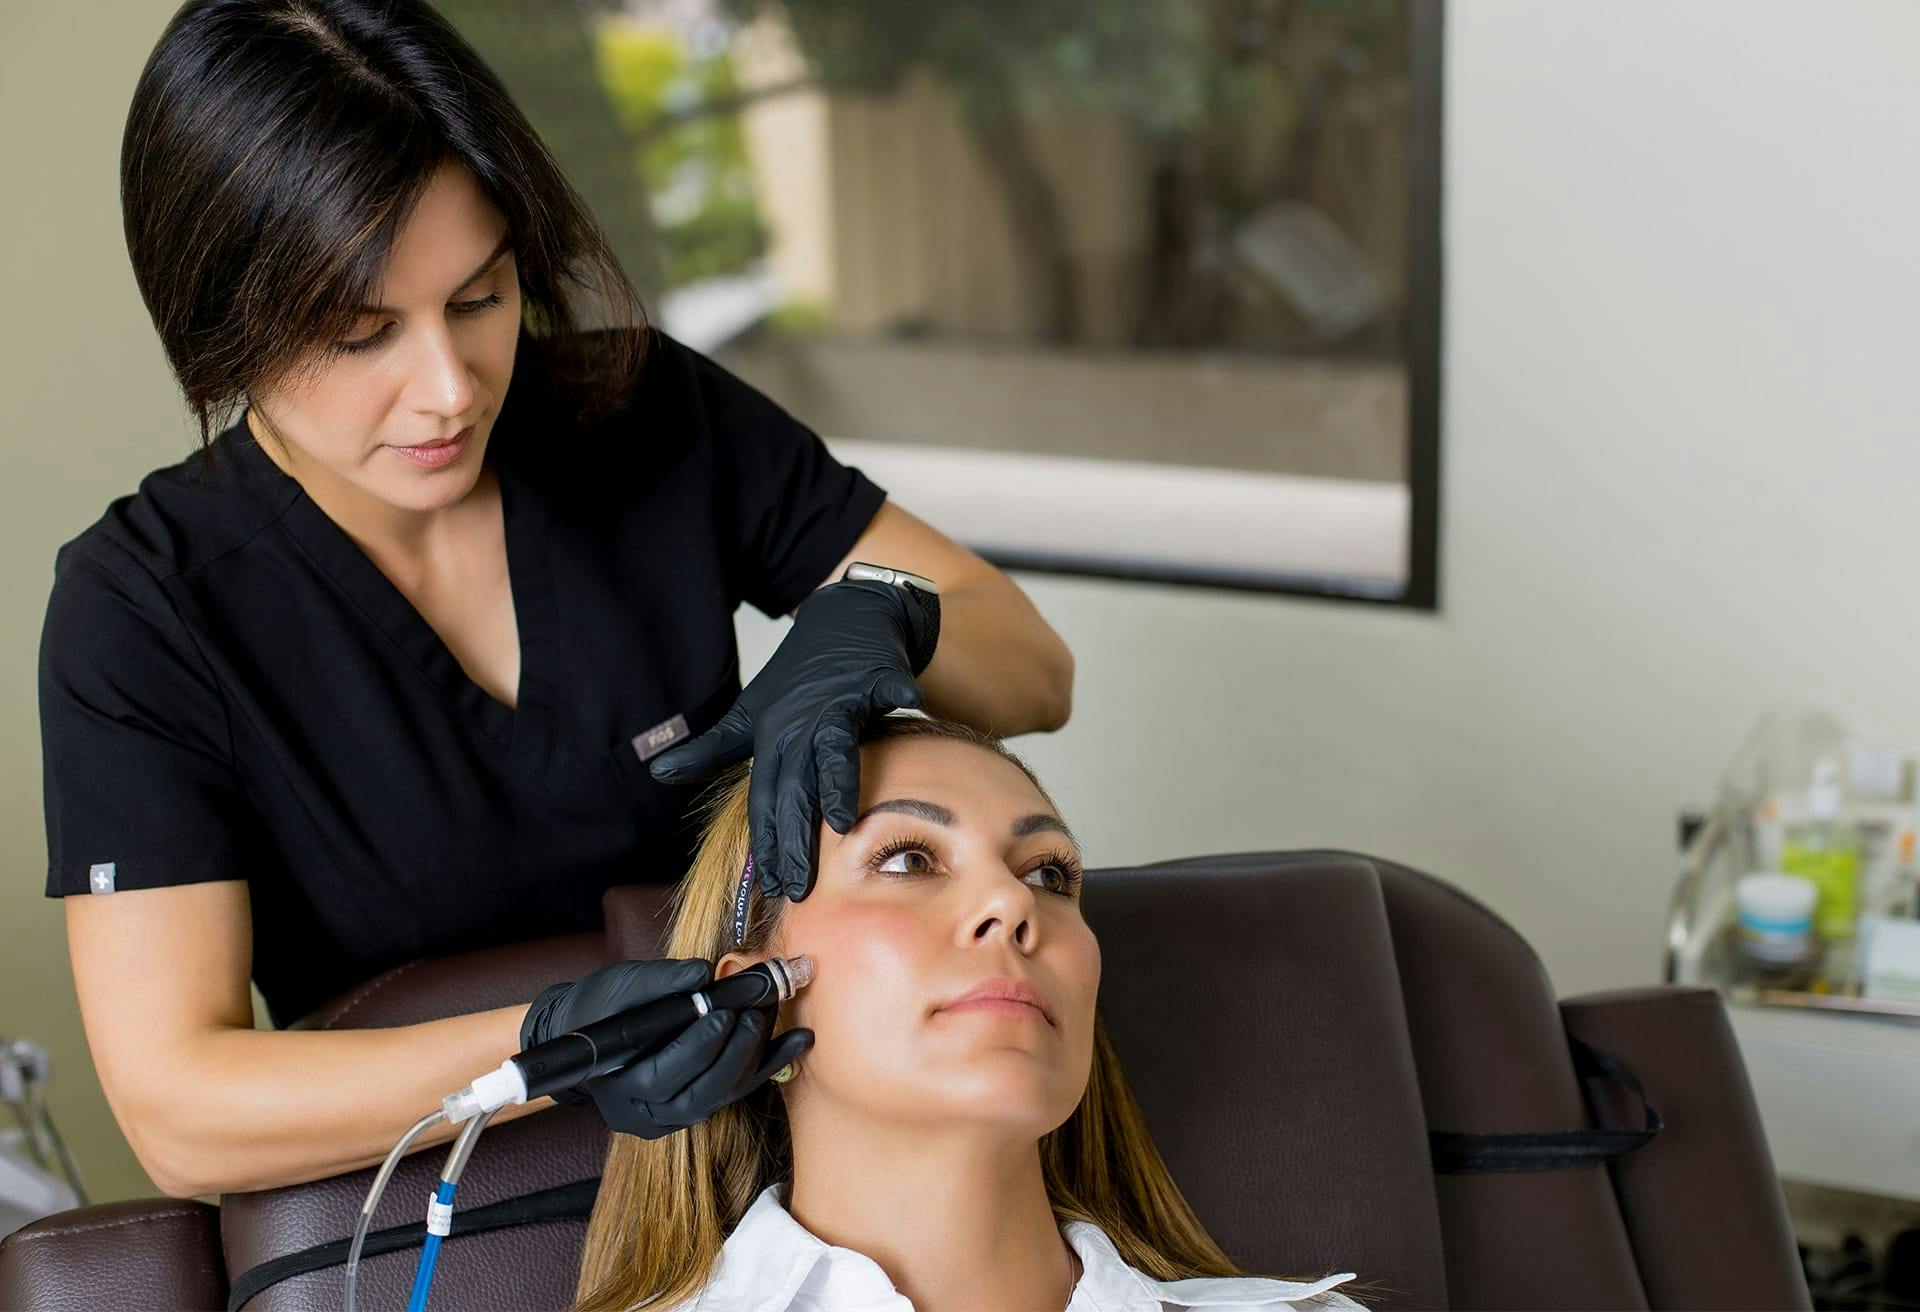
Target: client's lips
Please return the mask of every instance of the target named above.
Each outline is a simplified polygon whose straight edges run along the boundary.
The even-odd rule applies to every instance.
[[[1023,1005],[1037,1011],[1049,1025],[1055,1024],[1053,1014],[1043,995],[1031,984],[1004,977],[997,977],[985,981],[964,993],[948,1000],[935,1008],[936,1012],[979,1008],[983,1009]]]

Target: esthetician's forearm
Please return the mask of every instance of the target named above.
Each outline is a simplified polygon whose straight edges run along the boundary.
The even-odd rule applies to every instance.
[[[410,1124],[439,1106],[440,1099],[517,1051],[522,1007],[512,1007],[404,1027],[320,1032],[214,1028],[177,1040],[167,1062],[181,1074],[152,1088],[121,1088],[109,1097],[142,1163],[164,1192],[179,1197],[276,1187],[339,1174],[378,1163]],[[415,1146],[445,1142],[455,1131],[443,1125],[420,1137]],[[502,1110],[496,1122],[552,1104],[543,1100]]]
[[[1061,728],[1070,716],[1074,670],[1073,655],[1017,585],[997,571],[954,586],[942,585],[940,640],[933,659],[919,679],[930,712],[1002,737]]]

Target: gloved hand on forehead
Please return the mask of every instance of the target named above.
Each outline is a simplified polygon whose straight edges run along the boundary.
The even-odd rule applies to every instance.
[[[897,709],[920,707],[924,696],[914,678],[930,657],[933,640],[927,617],[894,585],[855,579],[822,587],[798,607],[790,634],[712,730],[655,758],[649,769],[663,783],[701,780],[750,755],[753,763],[749,787],[750,842],[761,894],[802,900],[812,888],[820,819],[842,835],[854,824],[859,797],[859,742],[867,720]]]

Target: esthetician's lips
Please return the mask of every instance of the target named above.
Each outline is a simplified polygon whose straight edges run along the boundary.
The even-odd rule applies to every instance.
[[[1054,1022],[1053,1015],[1044,998],[1031,984],[1003,977],[988,980],[936,1007],[935,1013],[958,1011],[981,1011],[1017,1015],[1037,1014],[1051,1026]]]
[[[397,455],[425,468],[440,468],[457,460],[471,442],[476,425],[469,425],[451,438],[413,446],[390,446]]]

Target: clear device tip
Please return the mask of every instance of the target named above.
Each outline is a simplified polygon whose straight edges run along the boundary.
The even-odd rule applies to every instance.
[[[810,983],[814,973],[814,965],[810,957],[803,955],[784,959],[787,972],[791,980],[792,989],[796,993]]]

